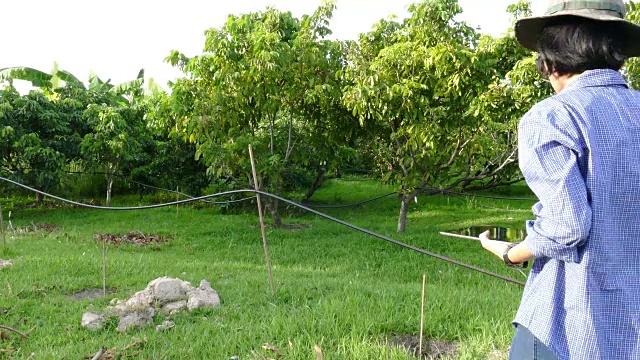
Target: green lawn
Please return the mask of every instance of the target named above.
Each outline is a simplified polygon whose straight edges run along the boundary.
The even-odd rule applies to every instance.
[[[0,339],[0,359],[79,359],[97,352],[102,346],[119,350],[118,354],[141,359],[248,359],[316,359],[315,344],[321,348],[326,359],[416,359],[403,351],[386,346],[386,338],[415,334],[419,331],[422,275],[426,273],[425,334],[426,338],[460,343],[455,359],[495,359],[495,350],[506,351],[512,335],[511,324],[523,288],[460,268],[367,236],[314,216],[293,212],[284,221],[311,225],[301,231],[266,229],[276,286],[275,298],[270,292],[257,214],[225,214],[214,208],[168,208],[131,212],[111,212],[70,208],[13,210],[11,218],[14,227],[40,222],[55,224],[59,230],[24,235],[8,233],[8,250],[0,253],[0,259],[13,259],[14,266],[0,271],[0,324],[31,332],[27,340],[8,333],[10,339]],[[497,200],[462,201],[452,197],[427,197],[412,205],[406,234],[395,233],[399,203],[392,197],[354,209],[327,210],[328,214],[412,245],[522,280],[524,276],[501,265],[498,259],[481,250],[479,243],[439,236],[437,232],[481,223],[520,227],[530,215],[531,201],[510,202]],[[116,332],[113,322],[100,332],[87,331],[80,326],[81,314],[92,309],[101,311],[113,296],[122,299],[145,287],[150,280],[161,276],[178,277],[197,286],[202,279],[209,280],[220,295],[223,307],[175,316],[176,328],[170,332],[156,333],[153,328],[124,334]],[[168,244],[152,247],[110,246],[108,250],[108,285],[116,292],[105,299],[77,301],[68,294],[102,286],[102,246],[93,239],[94,233],[125,233],[133,230],[174,237]],[[374,182],[334,180],[322,188],[313,199],[325,203],[352,203],[390,191]],[[281,355],[262,348],[265,343],[279,349]],[[494,210],[478,207],[476,203],[512,210]],[[122,352],[135,337],[142,343]],[[527,189],[515,187],[515,194],[522,195]],[[131,204],[133,198],[115,200]]]

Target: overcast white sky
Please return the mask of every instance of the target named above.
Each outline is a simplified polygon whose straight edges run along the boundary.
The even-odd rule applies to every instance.
[[[69,71],[85,82],[92,70],[104,80],[110,78],[114,84],[133,79],[141,68],[145,69],[147,77],[152,77],[164,87],[168,80],[173,80],[182,74],[163,61],[174,48],[190,56],[201,53],[204,43],[204,29],[222,26],[228,14],[237,14],[264,9],[269,4],[281,10],[289,10],[296,16],[313,12],[321,0],[101,0],[3,0],[3,15],[0,20],[0,67],[29,66],[48,72],[56,60],[60,68]],[[337,7],[331,26],[336,39],[356,39],[358,34],[369,30],[376,21],[394,14],[402,18],[406,15],[406,7],[414,0],[337,0]],[[464,10],[463,19],[492,35],[501,35],[511,24],[505,7],[518,0],[459,0]],[[548,1],[534,0],[534,12],[541,13]]]

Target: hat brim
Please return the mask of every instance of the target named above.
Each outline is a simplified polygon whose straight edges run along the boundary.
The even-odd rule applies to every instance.
[[[543,16],[525,18],[517,21],[515,28],[515,34],[518,41],[523,47],[532,50],[537,51],[537,47],[538,41],[545,26],[551,22],[557,22],[559,18],[566,17],[578,17],[600,21],[605,21],[615,25],[617,30],[624,36],[623,47],[621,50],[626,57],[636,57],[640,56],[640,26],[623,19],[612,16],[603,15],[597,16],[584,15],[582,14],[569,13],[567,14],[558,14]]]

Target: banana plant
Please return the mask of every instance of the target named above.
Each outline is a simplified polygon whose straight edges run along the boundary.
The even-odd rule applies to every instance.
[[[83,89],[87,89],[82,82],[70,72],[58,69],[58,64],[55,62],[51,73],[47,73],[30,67],[12,67],[0,69],[0,83],[5,82],[12,84],[13,80],[22,80],[30,82],[35,87],[43,89],[52,90],[63,87],[65,85],[72,85]]]
[[[144,73],[144,69],[140,70],[136,79],[124,82],[117,85],[110,84],[110,80],[103,81],[96,75],[92,73],[89,77],[89,84],[88,88],[75,76],[69,72],[58,68],[58,64],[54,63],[53,70],[49,73],[36,69],[28,67],[12,67],[0,69],[0,83],[7,82],[12,86],[14,80],[21,80],[30,82],[32,86],[41,89],[48,95],[54,95],[57,90],[69,85],[85,90],[109,96],[114,104],[127,104],[132,102],[139,98],[143,95]]]

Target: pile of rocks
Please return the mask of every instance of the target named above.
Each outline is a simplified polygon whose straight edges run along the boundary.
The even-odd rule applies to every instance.
[[[189,282],[178,279],[163,277],[151,281],[145,289],[136,293],[126,300],[113,299],[103,313],[88,312],[83,315],[81,323],[83,327],[94,330],[102,329],[107,318],[119,318],[117,330],[123,332],[133,328],[141,328],[152,324],[155,314],[169,316],[181,311],[215,307],[220,306],[220,300],[217,293],[206,280],[202,280],[198,288],[193,287]],[[157,331],[165,330],[173,328],[174,324],[169,321],[165,321],[156,327]]]

